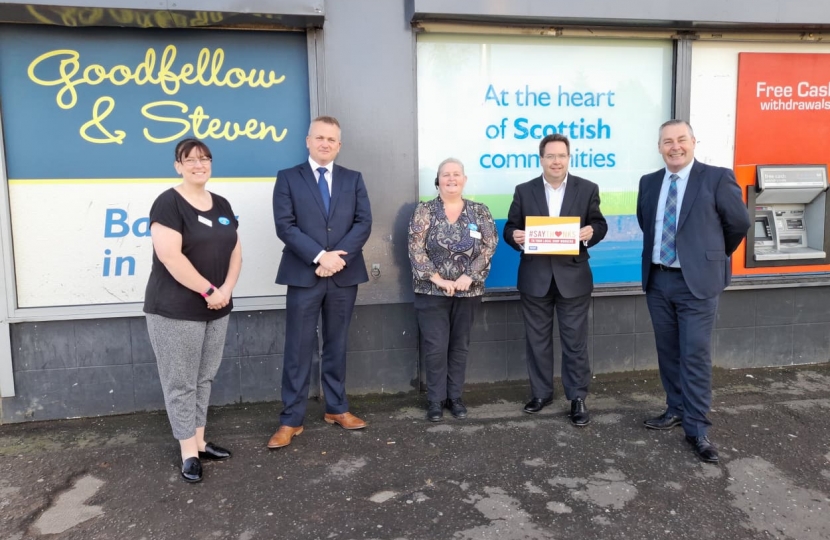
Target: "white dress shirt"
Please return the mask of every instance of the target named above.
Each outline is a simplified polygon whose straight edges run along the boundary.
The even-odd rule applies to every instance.
[[[333,161],[324,167],[327,169],[327,173],[325,177],[328,187],[330,196],[332,191]],[[319,183],[319,177],[320,175],[317,169],[322,166],[317,163],[309,156],[309,163],[311,167],[316,181]]]
[[[546,198],[549,211],[549,216],[554,217],[559,217],[565,193],[568,177],[567,175],[558,188],[554,188],[543,176],[543,180]]]

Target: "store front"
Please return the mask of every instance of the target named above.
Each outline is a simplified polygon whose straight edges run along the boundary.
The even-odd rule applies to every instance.
[[[653,333],[639,282],[641,236],[634,215],[639,177],[664,166],[656,146],[658,126],[669,117],[688,119],[695,128],[699,160],[734,169],[748,198],[757,165],[830,164],[827,145],[811,145],[809,154],[792,154],[805,146],[797,136],[785,145],[775,139],[800,125],[830,126],[825,109],[765,116],[774,128],[769,137],[741,107],[752,71],[741,70],[741,59],[751,54],[794,54],[792,81],[760,81],[778,88],[815,78],[808,56],[829,57],[830,8],[775,0],[700,1],[681,10],[670,4],[600,0],[589,5],[543,0],[509,3],[481,3],[456,0],[289,0],[218,6],[210,13],[181,2],[154,11],[126,2],[113,8],[0,4],[1,184],[5,203],[0,208],[0,423],[162,409],[157,370],[140,309],[151,256],[147,216],[154,196],[176,183],[171,149],[185,136],[204,138],[215,156],[212,189],[228,198],[238,214],[245,258],[223,361],[212,395],[212,404],[278,400],[284,337],[284,289],[273,282],[282,248],[274,233],[270,198],[277,169],[304,161],[307,121],[318,114],[336,115],[344,129],[339,163],[363,173],[373,208],[373,233],[363,251],[372,278],[360,287],[349,341],[348,384],[351,393],[417,392],[423,383],[406,245],[407,223],[417,201],[434,197],[436,165],[449,155],[463,160],[469,180],[464,194],[486,203],[501,225],[517,184],[538,176],[538,141],[548,133],[564,133],[572,139],[571,171],[598,183],[610,234],[590,252],[596,286],[591,308],[589,348],[594,373],[657,368]],[[825,264],[749,268],[744,245],[733,259],[734,284],[722,295],[714,339],[714,363],[730,368],[830,361],[830,267]],[[518,254],[501,243],[473,331],[469,383],[526,379],[523,326],[515,285]]]

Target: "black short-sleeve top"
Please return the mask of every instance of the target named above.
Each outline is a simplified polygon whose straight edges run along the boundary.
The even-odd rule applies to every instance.
[[[231,254],[236,246],[238,222],[228,200],[211,192],[213,206],[207,211],[196,210],[176,189],[172,188],[159,195],[153,204],[149,215],[150,225],[158,223],[182,234],[182,252],[200,274],[217,287],[224,283],[229,269]],[[144,312],[174,319],[198,321],[209,321],[219,319],[232,311],[232,301],[224,308],[217,310],[208,309],[206,301],[200,294],[185,287],[176,281],[159,259],[154,249],[151,272],[145,293]]]

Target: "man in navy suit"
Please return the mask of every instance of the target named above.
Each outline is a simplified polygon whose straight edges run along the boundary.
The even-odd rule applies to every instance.
[[[553,321],[555,312],[558,318],[562,357],[562,381],[567,399],[571,401],[570,420],[575,426],[586,426],[591,420],[585,403],[591,378],[591,370],[587,347],[588,317],[593,281],[587,248],[598,244],[607,234],[607,223],[601,212],[598,186],[592,182],[568,173],[570,155],[568,138],[560,134],[552,134],[541,139],[539,147],[542,176],[516,186],[503,233],[506,242],[521,253],[517,280],[526,332],[526,360],[533,398],[523,407],[526,413],[536,413],[553,401]],[[523,252],[527,216],[572,216],[580,218],[579,255],[534,255]]]
[[[358,285],[369,280],[361,249],[371,233],[371,212],[369,199],[361,173],[333,164],[341,146],[341,130],[337,119],[322,115],[311,122],[306,141],[310,156],[308,160],[290,169],[279,171],[273,195],[273,212],[278,237],[285,245],[276,279],[276,283],[287,285],[285,346],[282,385],[283,410],[280,417],[281,426],[268,442],[268,448],[280,448],[289,445],[293,437],[302,433],[309,388],[313,352],[317,345],[318,318],[322,312],[322,340],[321,374],[326,408],[324,419],[329,424],[336,423],[346,429],[361,429],[367,424],[349,412],[345,388],[347,337]]]
[[[719,296],[731,279],[730,257],[745,237],[750,226],[749,215],[733,172],[729,169],[707,165],[694,160],[695,138],[691,126],[683,120],[670,120],[662,125],[659,132],[658,148],[666,164],[666,168],[641,177],[637,205],[637,218],[643,234],[642,283],[654,329],[660,375],[666,395],[667,410],[660,416],[644,421],[648,429],[667,430],[682,425],[689,443],[702,461],[718,463],[718,451],[708,438],[712,369],[710,349]]]

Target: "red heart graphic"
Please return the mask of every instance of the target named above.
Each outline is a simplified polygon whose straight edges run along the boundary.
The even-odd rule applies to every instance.
[[[561,236],[562,232],[560,231],[555,231],[555,235],[558,237]]]

